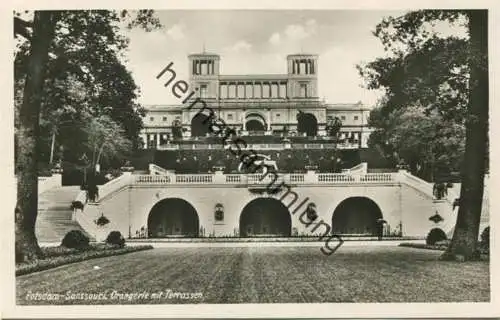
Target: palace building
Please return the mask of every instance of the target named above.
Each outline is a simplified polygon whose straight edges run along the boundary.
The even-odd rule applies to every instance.
[[[370,130],[367,125],[370,109],[360,103],[342,104],[329,104],[318,97],[318,56],[311,54],[293,54],[286,57],[286,74],[260,74],[228,75],[220,74],[221,57],[216,54],[203,53],[189,55],[189,88],[197,93],[192,97],[202,99],[228,126],[235,129],[242,136],[252,136],[254,140],[260,143],[262,148],[279,149],[286,148],[281,142],[283,138],[295,139],[304,138],[301,142],[308,143],[310,148],[324,148],[332,143],[339,149],[355,149],[366,148]],[[195,108],[189,109],[186,105],[154,105],[146,106],[146,114],[143,120],[144,126],[141,136],[145,148],[160,149],[170,149],[179,144],[207,144],[208,128],[204,116]],[[333,142],[331,126],[336,120],[341,122],[341,129],[335,132],[335,138]],[[180,133],[176,140],[175,131],[176,127]]]

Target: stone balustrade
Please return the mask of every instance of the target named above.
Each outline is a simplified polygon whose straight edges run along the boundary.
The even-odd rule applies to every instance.
[[[282,182],[295,185],[306,184],[366,184],[389,183],[396,183],[400,181],[401,177],[401,173],[376,173],[356,174],[334,173],[318,173],[311,171],[304,173],[277,174],[277,178],[274,174],[224,174],[220,171],[213,174],[179,174],[157,175],[133,175],[132,184],[137,185],[169,185],[173,184],[198,185],[202,184],[247,185],[266,185],[271,183],[278,184]]]

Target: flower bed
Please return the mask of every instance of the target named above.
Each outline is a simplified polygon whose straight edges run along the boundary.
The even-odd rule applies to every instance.
[[[446,250],[447,246],[448,245],[431,245],[420,243],[400,243],[399,246],[402,247],[407,247],[423,249],[435,250],[439,250],[443,251]]]
[[[422,249],[435,250],[444,251],[448,248],[449,242],[446,242],[441,244],[439,243],[432,245],[416,243],[400,243],[399,246],[402,247],[406,247]],[[483,255],[489,255],[489,250],[480,245],[478,245],[478,249],[482,256]]]
[[[22,275],[45,270],[72,263],[98,258],[119,255],[139,251],[153,249],[151,245],[129,246],[120,248],[116,246],[105,244],[94,244],[83,250],[73,249],[69,249],[61,246],[57,247],[50,247],[42,248],[45,258],[27,263],[16,264],[16,276]]]

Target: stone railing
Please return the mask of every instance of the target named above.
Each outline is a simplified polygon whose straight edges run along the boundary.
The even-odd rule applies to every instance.
[[[162,175],[169,174],[169,170],[163,168],[157,165],[153,164],[149,164],[149,173],[153,175]]]
[[[429,196],[434,197],[433,191],[433,187],[432,183],[430,183],[411,174],[405,170],[400,170],[399,173],[402,182],[403,182],[419,190]]]
[[[98,202],[110,195],[114,192],[130,184],[131,180],[132,174],[131,172],[124,172],[123,174],[118,177],[114,179],[109,181],[105,184],[100,186],[98,191],[99,193]]]
[[[298,185],[303,184],[363,184],[368,183],[372,184],[383,183],[394,183],[399,182],[399,177],[397,173],[374,173],[360,174],[320,173],[310,172],[304,173],[278,174],[277,177],[273,174],[224,174],[220,171],[213,174],[187,174],[155,175],[134,175],[132,183],[136,185],[165,185],[178,184],[189,185],[212,184],[242,185],[257,184],[278,184],[282,182],[294,184]]]
[[[251,149],[256,150],[282,150],[287,148],[290,146],[294,149],[355,149],[359,148],[359,143],[311,143],[289,142],[285,142],[283,143],[248,143],[246,148],[240,148],[243,150],[247,150]],[[223,143],[215,144],[200,144],[195,143],[191,144],[166,144],[155,147],[158,150],[208,150],[223,149]],[[225,146],[229,147],[230,143]]]

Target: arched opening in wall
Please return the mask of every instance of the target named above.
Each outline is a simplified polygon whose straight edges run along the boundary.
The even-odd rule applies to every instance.
[[[259,114],[248,114],[245,119],[246,123],[245,122],[245,127],[247,131],[258,132],[266,131],[266,123],[264,117]]]
[[[298,112],[300,113],[297,116],[297,131],[300,133],[306,133],[306,136],[315,136],[317,135],[318,127],[318,123],[316,118],[313,114],[309,113]]]
[[[287,237],[291,236],[291,217],[288,208],[279,200],[272,198],[257,198],[248,203],[244,208],[240,216],[240,237],[279,236]]]
[[[160,201],[154,205],[149,214],[148,219],[148,237],[152,238],[175,237],[197,237],[199,233],[199,218],[195,209],[191,204],[184,200],[179,198],[168,198]]]
[[[198,113],[192,118],[191,123],[191,136],[198,137],[202,137],[206,136],[209,131],[210,121],[209,117],[203,114]]]
[[[338,205],[333,214],[332,221],[332,232],[335,234],[371,235],[378,235],[380,230],[381,224],[378,222],[383,218],[382,213],[378,205],[370,199],[365,197],[352,197],[344,200]]]

